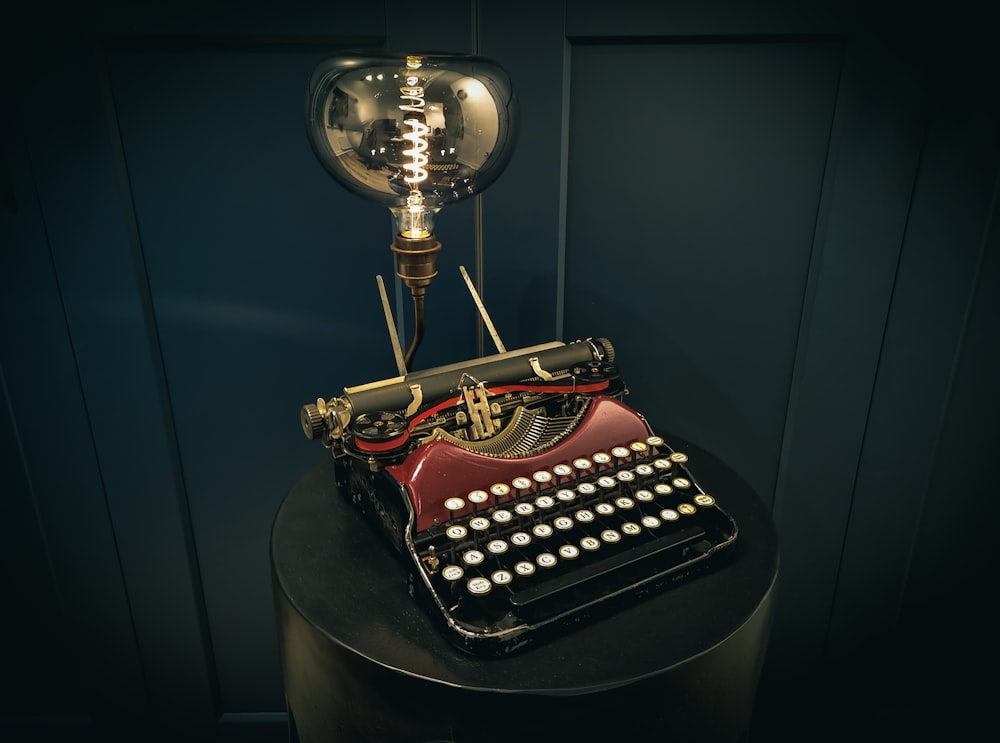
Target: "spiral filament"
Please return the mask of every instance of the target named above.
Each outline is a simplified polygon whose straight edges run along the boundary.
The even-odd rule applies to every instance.
[[[398,107],[407,114],[402,122],[411,129],[402,136],[409,142],[409,148],[402,151],[411,161],[403,163],[403,167],[408,173],[403,180],[410,185],[412,190],[417,190],[415,185],[427,179],[428,172],[426,167],[429,159],[426,153],[428,146],[427,135],[429,131],[424,113],[425,107],[424,89],[420,84],[419,77],[414,73],[422,64],[420,57],[409,56],[406,63],[405,84],[400,90],[402,103]]]

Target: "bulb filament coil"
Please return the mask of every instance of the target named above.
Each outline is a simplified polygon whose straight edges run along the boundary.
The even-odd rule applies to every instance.
[[[403,154],[411,159],[402,166],[408,174],[404,176],[404,181],[412,186],[426,180],[428,176],[427,166],[429,158],[426,152],[428,148],[427,134],[431,131],[425,122],[424,112],[425,108],[424,88],[418,85],[418,77],[410,75],[406,79],[406,85],[400,89],[402,103],[399,105],[399,109],[409,114],[402,122],[411,129],[402,135],[409,144],[409,148],[403,150]]]

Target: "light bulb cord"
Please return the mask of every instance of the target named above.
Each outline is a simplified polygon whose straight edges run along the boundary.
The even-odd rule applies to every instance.
[[[425,316],[425,293],[422,288],[419,290],[413,290],[412,292],[414,315],[414,332],[410,343],[404,356],[404,365],[407,370],[412,370],[412,362],[418,348],[424,336]]]

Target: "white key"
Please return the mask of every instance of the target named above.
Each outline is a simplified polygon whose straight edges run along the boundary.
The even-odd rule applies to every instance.
[[[632,482],[635,478],[635,473],[630,470],[622,470],[616,473],[616,479],[620,482]]]
[[[673,486],[678,489],[686,489],[690,487],[691,483],[687,478],[677,477],[672,480]]]
[[[581,548],[587,551],[595,551],[599,549],[601,545],[600,540],[591,536],[585,536],[580,541]]]
[[[582,509],[575,512],[574,517],[576,520],[582,523],[588,523],[593,521],[595,517],[594,513],[588,509]]]
[[[525,532],[516,532],[510,536],[510,542],[516,546],[519,547],[527,546],[531,541],[531,536]]]
[[[676,521],[679,517],[678,512],[672,509],[663,509],[660,513],[660,518],[664,521]]]
[[[652,502],[655,498],[654,494],[650,491],[645,489],[641,489],[636,492],[635,495],[636,500],[643,502]]]
[[[451,512],[455,512],[460,510],[466,506],[465,501],[461,498],[453,497],[445,500],[444,507]]]
[[[503,497],[509,494],[510,490],[510,486],[505,483],[497,483],[490,486],[490,491],[494,496],[498,498]]]
[[[630,455],[630,451],[627,447],[617,446],[611,449],[612,456],[621,459],[625,459]]]
[[[527,576],[534,574],[536,569],[534,562],[524,561],[519,561],[514,566],[514,570],[518,575]]]
[[[614,514],[615,510],[614,506],[609,503],[599,503],[594,506],[594,510],[600,515],[605,516],[609,516]]]
[[[494,555],[500,555],[506,553],[509,548],[508,542],[498,539],[496,540],[491,540],[487,545],[487,550]]]
[[[555,500],[550,496],[540,496],[536,498],[534,503],[537,508],[541,509],[549,509],[555,506]]]
[[[673,493],[673,488],[669,485],[665,483],[657,483],[653,488],[655,492],[659,495],[669,495]]]
[[[650,515],[642,517],[641,521],[642,525],[650,529],[654,529],[659,527],[662,523],[658,517]]]
[[[473,577],[467,583],[467,588],[470,594],[477,596],[481,596],[489,594],[492,588],[491,582],[487,579],[483,577]]]
[[[464,576],[464,570],[460,566],[454,565],[449,565],[442,570],[442,577],[451,582],[457,581]]]
[[[545,552],[546,553],[540,553],[536,558],[536,562],[539,567],[548,568],[554,567],[558,563],[558,558],[553,554]]]
[[[575,545],[569,544],[561,545],[558,550],[559,556],[565,559],[574,559],[579,556],[580,550]]]
[[[531,487],[532,482],[529,478],[525,477],[515,477],[512,482],[513,487],[518,490],[525,490]]]
[[[576,494],[574,491],[567,489],[560,489],[556,494],[556,498],[561,502],[566,503],[571,502],[576,499]]]
[[[535,482],[541,484],[546,484],[552,481],[553,476],[551,472],[546,471],[537,471],[533,473],[532,477]]]
[[[504,569],[498,569],[491,574],[491,581],[497,585],[506,585],[512,582],[513,578],[512,573]]]
[[[615,543],[619,542],[621,538],[621,534],[617,531],[613,529],[608,529],[601,532],[600,537],[603,542],[608,543]]]
[[[705,494],[699,494],[694,496],[694,500],[697,505],[704,507],[709,507],[715,504],[715,500],[712,496]]]
[[[615,499],[614,503],[618,508],[626,510],[630,509],[634,507],[635,503],[631,498],[624,496]]]
[[[620,527],[622,533],[629,536],[635,536],[640,534],[642,530],[639,524],[632,522],[623,522]]]
[[[586,496],[593,495],[597,490],[596,486],[592,483],[581,483],[577,488],[577,492],[586,497]]]
[[[446,535],[453,540],[459,540],[464,539],[467,535],[467,530],[464,526],[458,525],[451,525],[446,530]]]
[[[673,466],[673,464],[671,460],[667,458],[657,458],[653,463],[653,465],[656,469],[664,471],[671,470]]]
[[[543,539],[550,537],[553,533],[553,530],[551,526],[545,523],[534,524],[532,528],[532,533],[537,537]]]
[[[468,565],[472,566],[481,564],[485,558],[484,554],[478,550],[469,550],[462,554],[462,560]]]
[[[475,504],[480,504],[485,502],[488,500],[489,496],[487,492],[483,490],[474,490],[467,494],[467,497],[469,501]]]
[[[560,516],[553,520],[553,526],[561,531],[566,531],[574,528],[574,522],[572,518],[565,516]]]
[[[564,464],[558,464],[553,467],[554,474],[560,477],[567,477],[573,474],[573,468],[568,465]]]
[[[647,477],[652,475],[655,471],[653,467],[648,464],[638,464],[635,469],[636,474],[643,477]]]
[[[526,502],[522,502],[517,504],[514,508],[515,513],[520,516],[528,516],[532,514],[535,510],[534,506],[530,503]]]
[[[607,476],[603,476],[598,478],[597,482],[598,486],[606,490],[613,489],[617,486],[617,480],[613,477]]]
[[[511,522],[513,515],[509,510],[501,509],[494,512],[492,517],[494,521],[500,524]]]
[[[604,452],[596,452],[591,456],[592,461],[597,464],[607,464],[611,462],[611,457],[608,453]]]
[[[469,527],[475,531],[482,532],[488,530],[491,526],[489,519],[482,517],[475,517],[469,521]]]
[[[654,436],[647,437],[646,442],[650,447],[660,447],[664,445],[664,440],[659,436]]]
[[[593,466],[593,462],[589,459],[583,457],[574,459],[573,465],[577,470],[584,471],[591,469]]]

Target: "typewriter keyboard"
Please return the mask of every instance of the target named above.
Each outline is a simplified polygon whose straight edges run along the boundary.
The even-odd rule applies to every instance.
[[[452,518],[424,532],[416,541],[417,554],[433,589],[458,622],[489,632],[505,622],[537,623],[622,590],[639,586],[654,578],[680,571],[731,540],[736,532],[731,520],[717,508],[714,497],[702,491],[688,469],[688,456],[672,450],[656,435],[556,464],[549,469],[523,473],[501,482],[487,482],[463,495],[447,495],[444,504]]]

